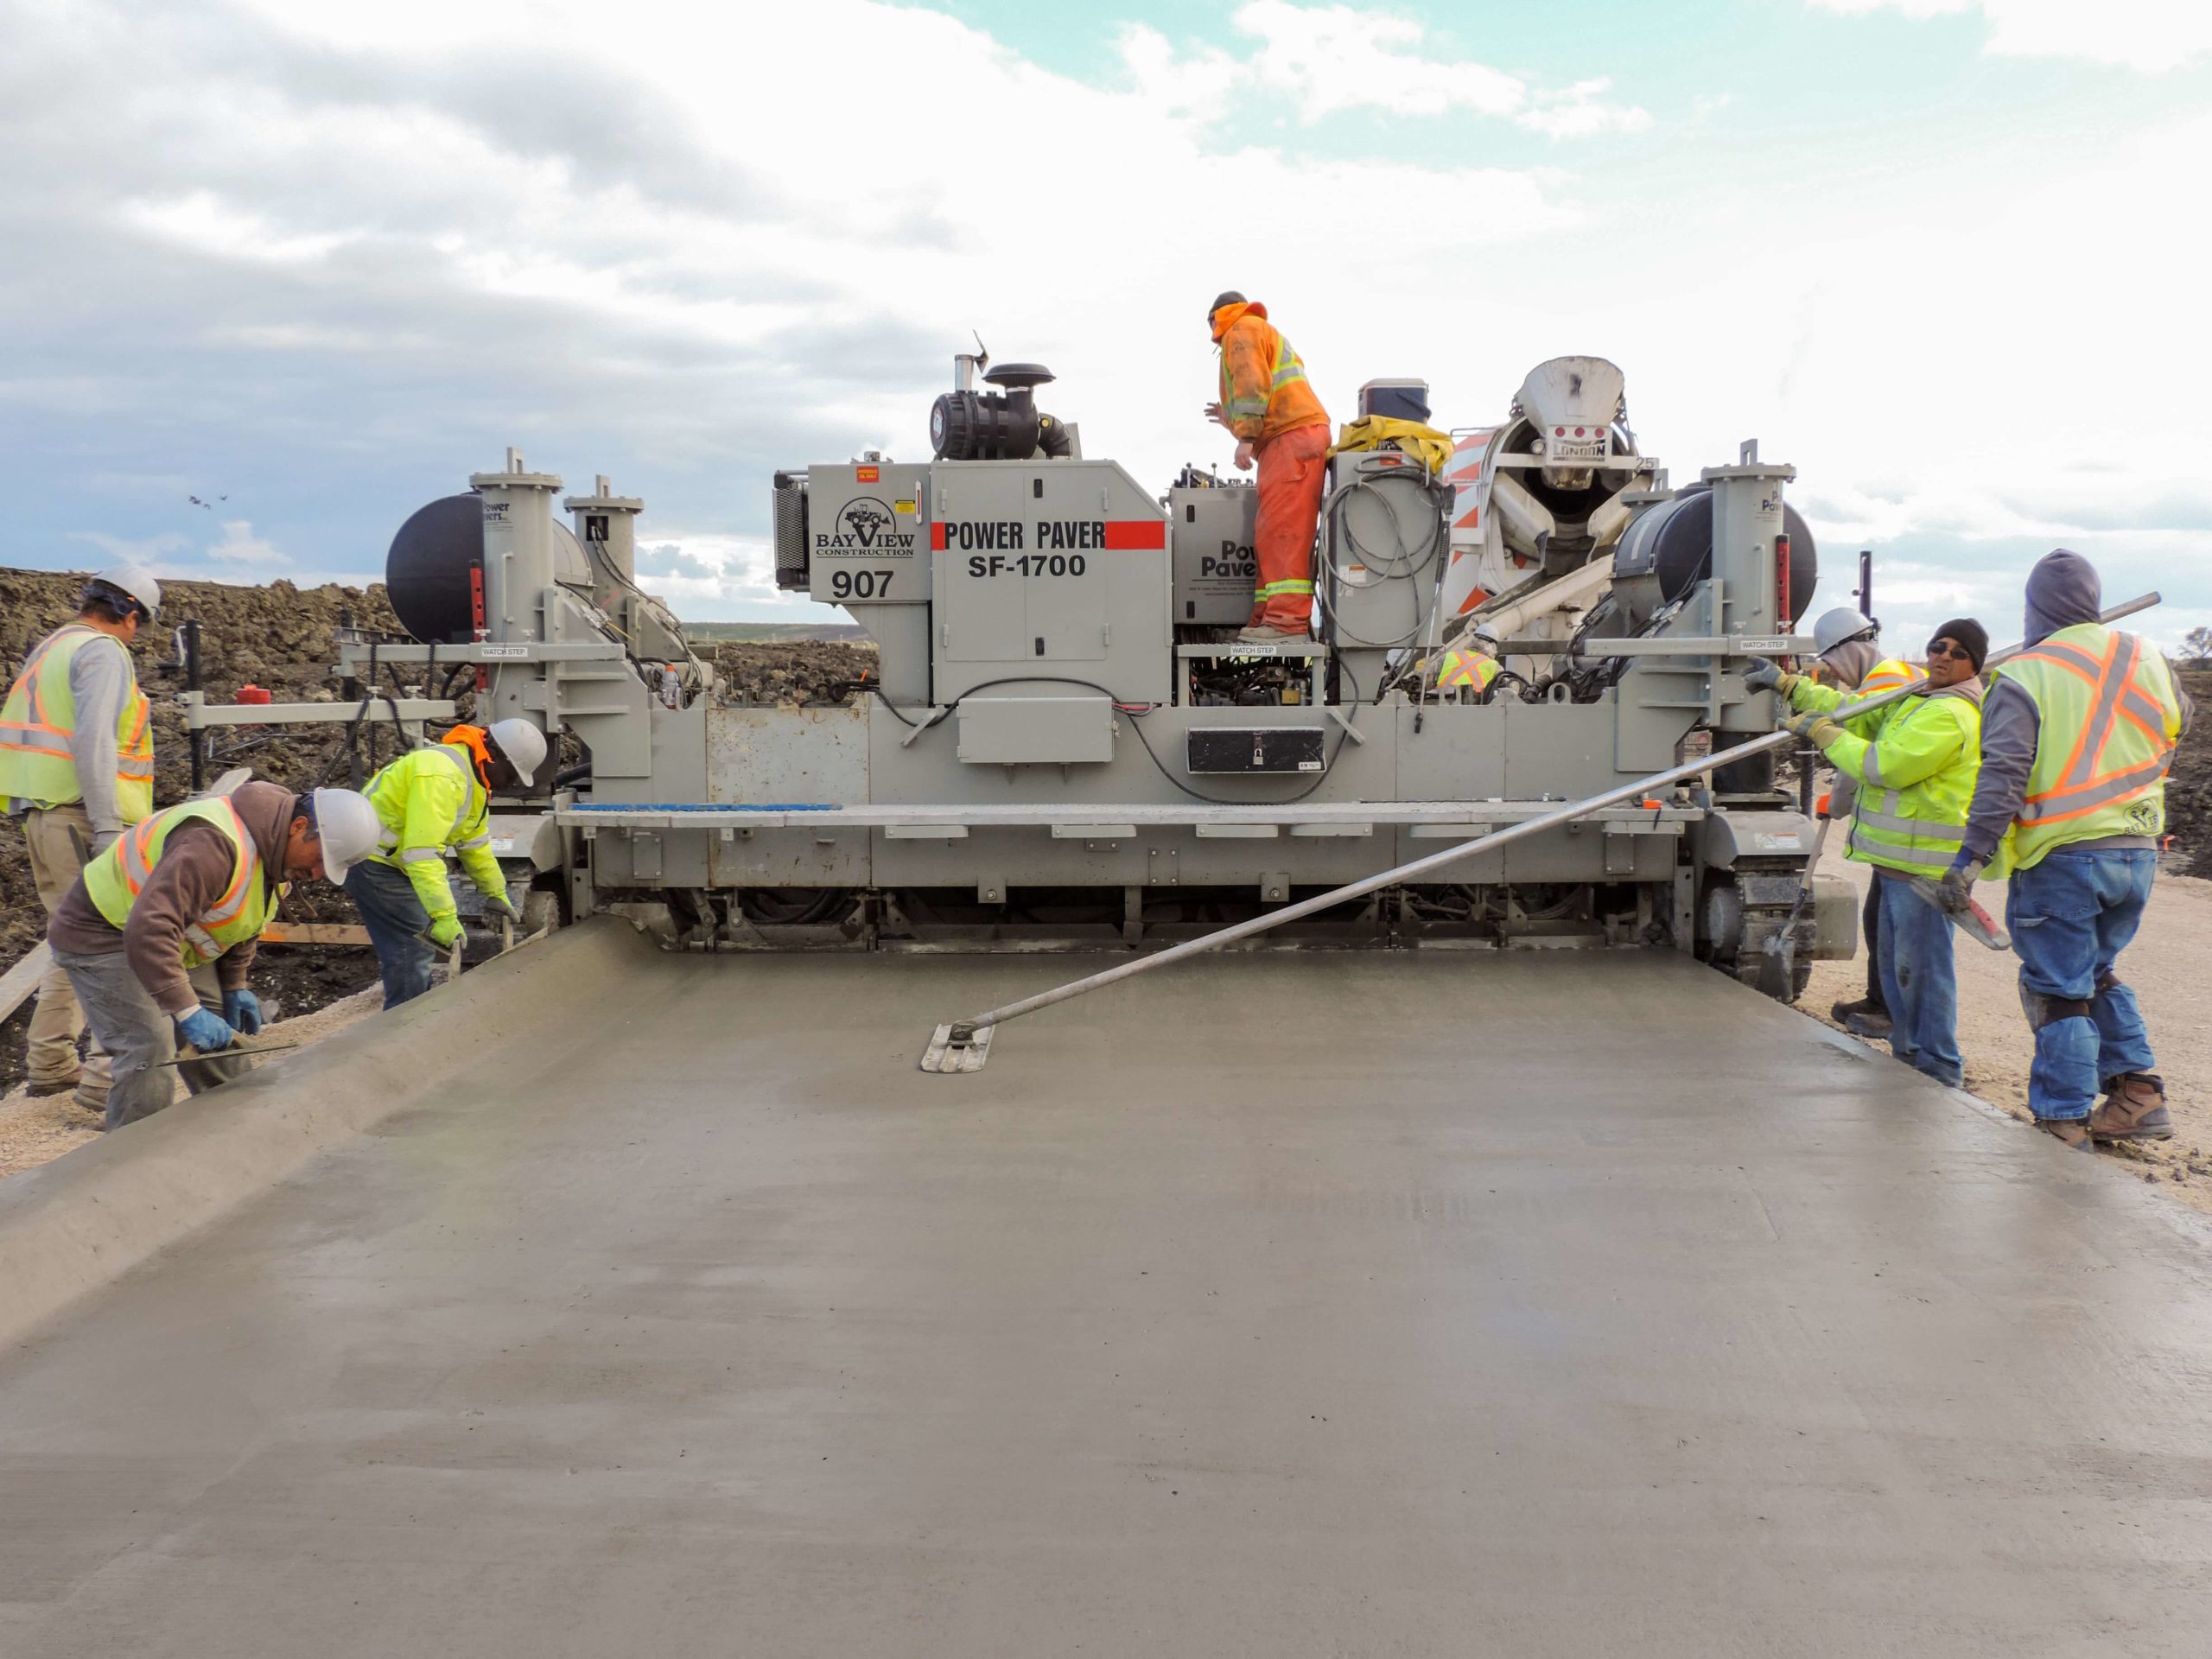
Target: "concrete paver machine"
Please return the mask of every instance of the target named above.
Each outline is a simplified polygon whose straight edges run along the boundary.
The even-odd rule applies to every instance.
[[[902,463],[874,454],[774,475],[776,582],[846,611],[878,642],[880,667],[831,704],[747,706],[733,699],[633,573],[638,498],[572,495],[518,454],[409,520],[391,549],[391,591],[411,642],[347,640],[341,673],[405,663],[482,665],[480,718],[524,715],[575,741],[537,782],[550,809],[505,831],[567,915],[645,905],[685,944],[710,948],[1147,949],[1200,935],[1657,773],[1773,727],[1772,697],[1742,685],[1751,658],[1810,650],[1792,631],[1815,586],[1813,540],[1783,499],[1793,469],[1743,453],[1681,489],[1634,446],[1618,369],[1597,358],[1558,359],[1530,373],[1508,421],[1478,434],[1479,467],[1440,467],[1410,444],[1332,455],[1315,562],[1320,622],[1313,642],[1237,643],[1252,598],[1254,488],[1192,469],[1158,495],[1037,405],[1046,369],[966,358],[930,416],[934,458]],[[1814,826],[1765,753],[1469,857],[1426,883],[1386,886],[1270,936],[1283,945],[1501,947],[1673,946],[1777,992],[1770,938],[1785,947],[1794,996],[1812,958],[1854,948],[1855,910],[1842,885],[1808,884]],[[1432,663],[1478,621],[1491,621],[1507,670],[1485,693],[1437,690]]]

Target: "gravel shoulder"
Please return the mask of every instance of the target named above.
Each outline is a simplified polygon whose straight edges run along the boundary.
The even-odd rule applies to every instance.
[[[2116,1175],[2151,1181],[2192,1208],[2212,1214],[2212,1025],[2203,1016],[2209,938],[2212,938],[2212,881],[2161,872],[2137,940],[2121,957],[2117,971],[2136,992],[2147,1022],[2177,1130],[2173,1140],[2100,1153]],[[2026,1122],[2030,1121],[2026,1090],[2032,1046],[2018,998],[2016,958],[1976,946],[1961,935],[1957,950],[1960,1041],[1968,1091]],[[1827,1025],[1832,1004],[1864,995],[1864,950],[1853,962],[1817,962],[1799,1007]],[[1844,859],[1838,834],[1823,855],[1822,872],[1847,877],[1863,892],[1870,875],[1867,867]],[[1986,907],[2001,918],[2005,895],[2003,883],[1985,883],[1977,893]],[[1885,1043],[1866,1045],[1885,1053]]]

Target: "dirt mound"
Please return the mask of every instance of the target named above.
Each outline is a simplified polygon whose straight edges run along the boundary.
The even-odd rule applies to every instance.
[[[845,701],[845,688],[862,679],[880,677],[880,656],[872,644],[812,641],[789,643],[722,643],[713,645],[712,653],[719,680],[718,696],[726,702],[760,705],[785,702],[813,703]]]
[[[2179,745],[2167,787],[2167,830],[2173,841],[2170,867],[2178,873],[2212,878],[2212,667],[2179,669],[2181,685],[2196,704],[2194,723]]]

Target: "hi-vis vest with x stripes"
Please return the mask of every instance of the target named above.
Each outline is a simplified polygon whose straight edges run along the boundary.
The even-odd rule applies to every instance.
[[[451,766],[462,787],[460,805],[443,837],[443,847],[466,851],[488,844],[488,794],[479,782],[467,753],[452,744],[441,743],[414,749],[380,771],[364,791],[378,813],[381,828],[376,861],[397,868],[410,863],[442,859],[442,847],[411,847],[402,849],[412,790],[416,785]]]
[[[2158,836],[2164,826],[2164,784],[2180,727],[2179,708],[2164,658],[2135,635],[2087,623],[2061,629],[1994,671],[2027,690],[2037,707],[2040,734],[2025,796],[2006,842],[2012,868],[2030,868],[2058,845],[2116,836]]]
[[[189,821],[213,823],[232,844],[236,855],[232,880],[217,900],[184,929],[183,963],[188,969],[213,961],[234,946],[257,938],[273,913],[275,893],[264,878],[263,862],[251,834],[227,798],[191,800],[156,813],[124,833],[105,852],[86,866],[83,876],[88,897],[103,917],[119,930],[126,926],[131,910],[158,861],[170,833]]]
[[[109,636],[83,624],[70,624],[51,634],[33,651],[0,707],[0,798],[18,798],[48,806],[73,804],[84,798],[70,742],[75,730],[75,706],[70,670],[76,653],[89,643]],[[149,701],[136,684],[135,675],[118,720],[116,791],[118,810],[126,826],[146,819],[152,810],[155,766]]]

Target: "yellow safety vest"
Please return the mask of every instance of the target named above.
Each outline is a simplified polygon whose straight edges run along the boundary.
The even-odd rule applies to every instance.
[[[382,769],[364,791],[378,814],[381,827],[378,850],[372,858],[396,869],[410,862],[439,858],[436,849],[402,849],[412,792],[416,786],[427,784],[461,785],[460,798],[449,826],[444,830],[443,845],[465,851],[488,844],[488,794],[478,780],[468,756],[457,746],[443,743],[416,748]]]
[[[1486,691],[1501,671],[1501,666],[1495,658],[1478,650],[1468,649],[1447,651],[1440,658],[1435,683],[1439,690],[1471,688],[1478,691]]]
[[[157,812],[124,834],[106,851],[86,865],[83,874],[87,895],[103,917],[120,931],[126,926],[136,900],[150,878],[171,831],[188,822],[207,822],[221,830],[235,848],[234,877],[222,896],[184,930],[183,963],[188,969],[212,962],[234,946],[257,938],[274,912],[276,892],[264,878],[264,864],[251,834],[228,798],[191,800]]]
[[[43,808],[69,804],[84,799],[70,741],[75,730],[75,705],[69,670],[75,655],[89,641],[112,637],[82,624],[70,624],[51,634],[33,651],[0,707],[0,798],[26,798]],[[134,671],[118,724],[117,805],[125,825],[144,821],[153,810],[154,759],[149,701],[137,685]]]
[[[2164,785],[2181,726],[2179,706],[2164,658],[2138,636],[2084,623],[2060,630],[1994,671],[2027,691],[2038,709],[2040,733],[2025,795],[2000,855],[2015,869],[2031,868],[2053,849],[2067,843],[2119,836],[2156,836],[2164,827]]]

